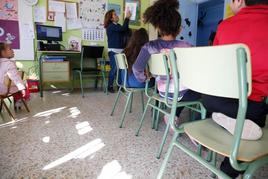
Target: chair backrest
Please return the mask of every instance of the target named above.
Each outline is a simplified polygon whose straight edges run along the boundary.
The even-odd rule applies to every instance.
[[[163,54],[159,53],[160,54],[152,54],[150,60],[149,58],[148,65],[149,71],[152,75],[157,76],[167,76],[165,75],[169,74],[167,67],[169,66],[169,62],[167,56]]]
[[[8,95],[10,91],[10,88],[14,86],[16,86],[12,80],[6,75],[4,79],[4,83],[7,88],[7,94],[5,95]],[[23,80],[24,76],[24,71],[18,71],[18,73],[22,80]]]
[[[175,48],[173,53],[175,52],[177,67],[179,73],[180,83],[192,90],[205,94],[222,97],[233,98],[239,98],[242,91],[240,90],[246,90],[247,95],[250,95],[251,91],[252,84],[251,75],[251,61],[249,48],[245,45],[241,44],[235,44],[233,45],[229,45],[209,47],[183,48]],[[243,85],[243,80],[247,80],[245,82],[247,86],[245,88]],[[243,67],[245,73],[241,74],[243,71]]]
[[[121,54],[115,54],[115,59],[117,67],[117,69],[123,70],[127,70],[128,68],[127,58],[126,57],[124,53],[119,53]]]
[[[84,58],[93,59],[95,59],[95,66],[97,66],[97,60],[98,58],[102,58],[103,54],[104,47],[102,46],[82,46],[81,52],[80,65],[81,70],[83,70],[84,64]]]

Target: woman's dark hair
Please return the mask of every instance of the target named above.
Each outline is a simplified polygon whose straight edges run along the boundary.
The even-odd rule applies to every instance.
[[[179,7],[179,3],[178,0],[157,0],[153,5],[146,9],[146,10],[143,15],[144,21],[146,23],[151,23],[154,27],[158,29],[161,36],[166,35],[170,35],[177,36],[180,31],[181,23],[181,16],[179,12],[178,11]]]
[[[116,10],[112,9],[108,11],[107,11],[105,15],[104,22],[104,28],[107,28],[110,23],[112,23],[111,18],[112,20],[113,14],[115,11]]]
[[[0,58],[2,58],[2,51],[4,51],[7,47],[8,45],[4,42],[0,42]]]
[[[263,4],[268,5],[268,0],[245,0],[245,4],[248,6],[256,5],[259,4]]]
[[[123,53],[125,53],[128,63],[128,68],[129,72],[132,72],[132,67],[135,62],[138,55],[139,55],[140,51],[144,44],[148,42],[149,41],[149,37],[147,31],[143,28],[139,28],[141,29],[136,30],[132,35],[129,41],[127,46],[124,50]]]

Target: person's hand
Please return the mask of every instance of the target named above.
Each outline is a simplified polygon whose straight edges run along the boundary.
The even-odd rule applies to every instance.
[[[21,90],[22,97],[25,97],[26,95],[26,90],[24,89],[25,90]]]
[[[132,15],[130,11],[127,11],[126,14],[126,18],[130,19],[130,18]]]
[[[144,74],[145,74],[147,80],[150,80],[152,77],[151,73],[146,69]]]

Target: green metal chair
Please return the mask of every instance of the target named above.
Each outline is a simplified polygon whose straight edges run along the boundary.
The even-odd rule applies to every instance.
[[[210,47],[186,48],[176,48],[171,53],[171,64],[175,82],[175,87],[178,87],[179,81],[192,90],[205,94],[222,97],[233,98],[239,99],[239,108],[237,116],[237,121],[234,136],[210,119],[205,119],[206,111],[201,104],[201,115],[203,120],[182,124],[180,128],[176,129],[167,153],[158,174],[157,178],[161,179],[163,175],[170,156],[175,146],[177,147],[221,178],[229,179],[230,177],[221,171],[216,166],[216,156],[219,154],[229,157],[232,167],[240,171],[246,170],[243,178],[250,179],[255,171],[262,166],[268,163],[268,128],[263,128],[263,137],[257,141],[253,141],[241,140],[242,133],[247,107],[247,97],[251,92],[251,66],[250,53],[248,47],[242,44],[235,44],[231,45]],[[210,150],[211,160],[203,159],[202,157],[180,142],[178,137],[180,133],[185,133],[203,146]],[[176,106],[177,101],[173,100],[173,106]],[[176,110],[173,107],[171,113],[174,114]],[[175,92],[174,97],[179,96]],[[174,126],[174,122],[170,123]]]
[[[126,113],[129,108],[129,110],[130,114],[132,111],[132,105],[133,97],[134,93],[140,92],[141,96],[142,107],[142,111],[144,111],[144,88],[133,88],[127,87],[128,68],[128,65],[127,60],[125,54],[117,54],[116,53],[115,58],[117,69],[116,82],[118,87],[119,87],[115,101],[115,102],[112,109],[111,116],[113,116],[115,109],[116,106],[118,102],[119,98],[121,94],[127,98],[127,99],[123,113],[121,117],[121,121],[119,127],[122,128]],[[121,74],[125,74],[124,75],[122,82],[124,83],[120,84],[119,83],[119,78],[121,78]]]
[[[157,84],[155,84],[155,86],[153,90],[148,86],[149,82],[149,80],[147,80],[146,84],[145,93],[148,98],[147,105],[146,103],[145,109],[140,121],[140,124],[136,132],[136,136],[138,136],[143,123],[145,118],[146,112],[149,106],[157,113],[153,112],[152,128],[154,128],[157,130],[158,123],[159,119],[159,112],[160,112],[168,116],[172,119],[176,118],[175,114],[171,114],[170,111],[166,110],[163,109],[163,105],[170,109],[172,108],[172,102],[168,98],[169,87],[170,81],[170,64],[168,59],[166,55],[162,54],[153,54],[148,62],[148,64],[149,72],[154,76],[165,76],[166,78],[166,88],[165,97],[162,97],[158,94],[157,89]],[[170,127],[170,123],[168,123],[165,130],[159,150],[156,157],[159,159],[161,155]],[[193,106],[200,103],[195,101],[193,102],[178,102],[175,107],[180,107],[184,106],[187,107],[192,110],[195,110],[200,111],[197,109],[198,105],[196,108]]]
[[[78,74],[79,76],[80,81],[80,85],[82,97],[84,97],[83,80],[83,76],[93,77],[96,78],[95,83],[95,88],[97,88],[98,84],[98,80],[101,76],[102,80],[102,86],[104,90],[105,93],[107,93],[106,73],[105,68],[105,60],[103,60],[102,56],[104,47],[100,46],[82,46],[81,52],[80,63],[80,67],[72,69],[73,75],[72,84],[72,88],[74,88],[74,83],[75,75]],[[94,67],[85,67],[85,59],[90,59],[90,60],[94,59],[95,60],[94,63],[95,63]],[[99,68],[98,69],[98,64],[101,67]]]

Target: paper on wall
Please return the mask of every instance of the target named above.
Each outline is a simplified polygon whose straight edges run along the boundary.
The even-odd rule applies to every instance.
[[[82,24],[80,19],[67,19],[67,30],[80,29],[82,28]]]
[[[24,22],[26,23],[21,23],[20,25],[22,37],[24,40],[30,40],[34,39],[35,36],[34,33],[33,23],[31,22]]]
[[[76,3],[66,3],[66,17],[69,19],[77,19],[77,14],[78,16],[77,11],[77,7]]]
[[[83,40],[96,41],[104,41],[104,31],[106,30],[102,29],[88,28],[90,29],[83,29]]]
[[[45,7],[35,6],[34,9],[34,21],[36,22],[40,22],[45,23],[46,21],[46,11]]]
[[[65,2],[62,2],[51,0],[48,1],[48,7],[49,5],[48,11],[53,12],[60,12],[64,13],[65,11]]]
[[[76,37],[74,36],[70,36],[68,40],[68,50],[81,51],[81,38]]]
[[[62,27],[62,32],[66,32],[66,19],[64,13],[58,12],[56,12],[55,15],[54,25],[60,27]]]
[[[126,15],[128,11],[131,12],[132,16],[131,14],[130,20],[134,21],[136,18],[137,3],[133,2],[134,3],[130,2],[132,3],[126,2],[125,7],[125,13]]]

